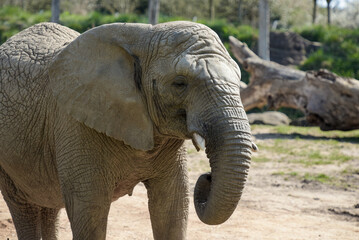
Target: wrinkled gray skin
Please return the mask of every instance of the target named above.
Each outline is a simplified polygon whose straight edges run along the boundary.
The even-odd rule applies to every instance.
[[[235,209],[242,193],[250,162],[252,146],[250,128],[239,96],[240,72],[215,33],[203,25],[187,22],[176,22],[153,26],[142,24],[113,24],[100,26],[80,35],[71,29],[51,23],[38,24],[14,36],[0,47],[0,181],[1,191],[12,215],[19,239],[56,239],[56,220],[59,209],[65,207],[70,221],[74,239],[105,239],[108,214],[111,202],[126,194],[130,194],[137,183],[143,182],[148,190],[150,216],[155,239],[185,239],[188,212],[189,192],[185,150],[183,146],[184,139],[192,139],[197,149],[201,144],[193,138],[195,133],[205,139],[206,152],[213,172],[200,176],[195,189],[194,200],[199,218],[206,224],[219,224],[227,220]]]

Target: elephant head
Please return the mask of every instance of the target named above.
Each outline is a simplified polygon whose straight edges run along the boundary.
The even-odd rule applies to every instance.
[[[250,164],[252,144],[249,124],[239,96],[241,74],[237,65],[230,57],[217,35],[210,29],[203,25],[189,22],[173,22],[153,26],[144,24],[114,24],[104,25],[90,30],[81,35],[60,52],[50,66],[50,85],[59,105],[73,117],[86,125],[123,142],[133,148],[146,151],[154,147],[154,136],[161,136],[192,140],[197,149],[205,148],[210,162],[211,172],[203,175],[198,179],[195,189],[194,198],[197,214],[202,221],[208,224],[219,224],[227,220],[235,209],[241,196]]]

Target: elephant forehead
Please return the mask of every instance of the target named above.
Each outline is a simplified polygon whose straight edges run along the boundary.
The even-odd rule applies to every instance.
[[[160,42],[159,41],[160,47],[164,47],[168,46],[172,47],[176,46],[180,46],[186,49],[191,46],[196,42],[202,39],[214,40],[218,37],[215,32],[206,26],[205,25],[188,22],[171,22],[173,23],[160,24],[156,26],[155,25],[155,29],[159,30],[159,34],[158,34]]]
[[[210,74],[213,79],[219,79],[223,80],[239,85],[239,84],[241,77],[241,73],[238,67],[229,61],[224,61],[220,59],[216,60],[218,61],[208,61],[207,64],[207,70]]]
[[[190,76],[191,78],[200,79],[207,79],[218,80],[231,83],[236,85],[240,85],[239,84],[241,77],[241,73],[238,66],[224,58],[214,57],[203,58],[199,59],[192,55],[191,57],[187,57],[180,59],[176,65],[176,71],[178,75]]]
[[[157,38],[158,46],[157,57],[165,57],[172,54],[176,56],[187,54],[192,54],[196,55],[212,53],[219,54],[226,54],[225,48],[221,42],[219,38],[215,32],[209,28],[203,25],[199,24],[191,25],[186,27],[182,24],[178,24],[169,28],[164,28],[164,31],[157,35],[159,37],[152,40],[155,42]]]

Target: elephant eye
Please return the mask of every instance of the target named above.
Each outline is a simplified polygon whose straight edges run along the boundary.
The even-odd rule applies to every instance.
[[[178,90],[185,90],[187,86],[187,82],[185,77],[181,76],[178,76],[173,80],[172,85],[173,87]]]

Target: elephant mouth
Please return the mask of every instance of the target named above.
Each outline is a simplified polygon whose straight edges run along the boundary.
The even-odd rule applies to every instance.
[[[206,145],[205,139],[201,136],[201,135],[197,133],[193,133],[192,136],[192,142],[197,151],[203,150],[204,152]]]
[[[206,142],[204,138],[201,135],[197,133],[193,133],[192,136],[192,142],[197,151],[203,150],[204,152],[206,148]],[[252,141],[251,144],[251,149],[253,152],[257,152],[259,149],[257,145]]]

